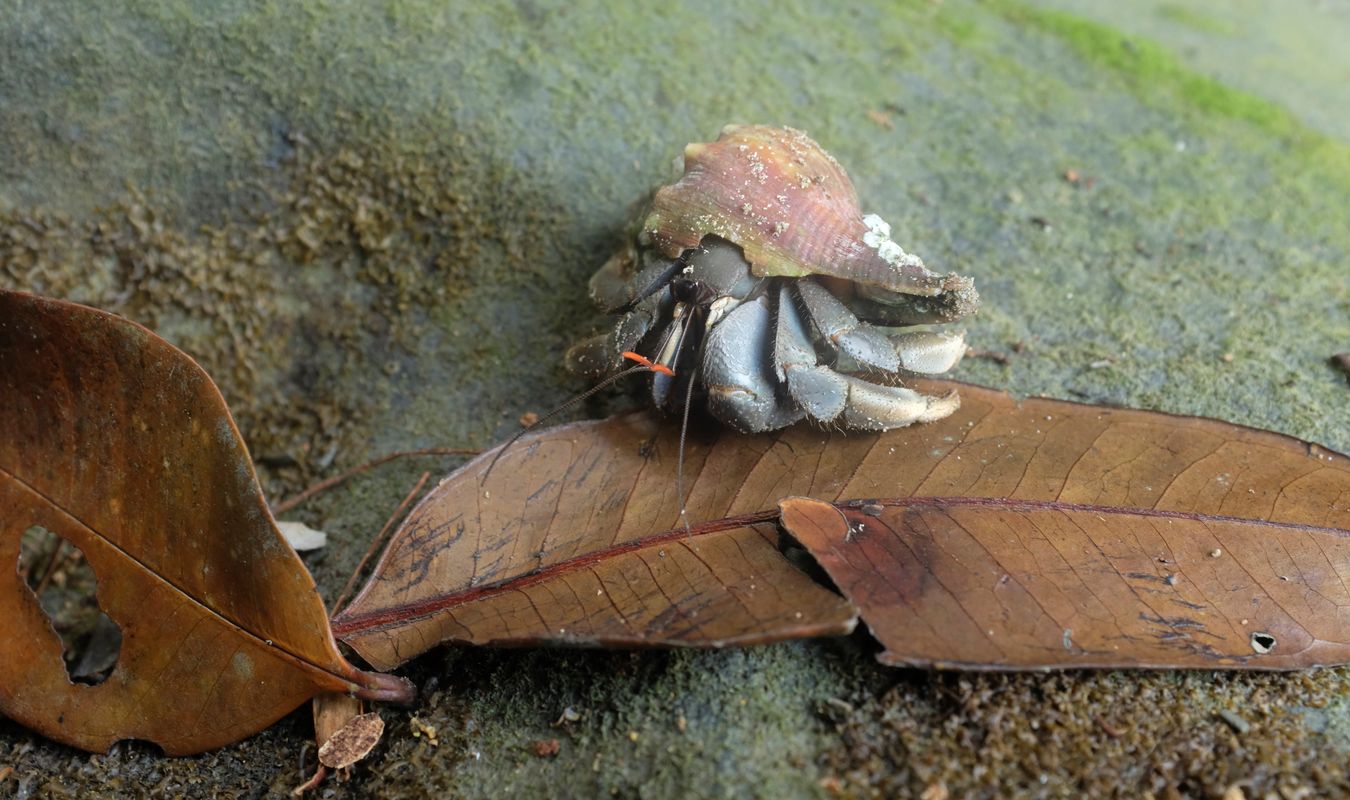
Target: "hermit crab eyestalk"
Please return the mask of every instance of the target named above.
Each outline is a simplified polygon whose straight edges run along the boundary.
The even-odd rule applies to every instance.
[[[847,428],[881,430],[947,416],[960,404],[954,392],[934,398],[903,386],[907,376],[943,373],[955,366],[965,352],[963,332],[914,328],[955,322],[977,312],[980,300],[971,277],[934,272],[892,237],[891,227],[877,215],[863,215],[853,186],[840,164],[805,133],[788,128],[731,124],[715,142],[690,144],[684,150],[684,175],[675,183],[657,190],[635,236],[591,278],[591,294],[598,304],[621,315],[612,329],[572,348],[568,365],[594,376],[620,368],[629,352],[657,366],[680,360],[687,391],[675,391],[678,376],[653,375],[652,400],[665,410],[678,411],[686,398],[704,405],[721,422],[748,433],[776,429],[804,419]]]

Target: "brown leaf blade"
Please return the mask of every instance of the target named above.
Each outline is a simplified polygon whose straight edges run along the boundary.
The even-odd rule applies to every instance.
[[[786,497],[801,496],[831,502],[853,498],[929,496],[1009,499],[1215,515],[1327,528],[1350,529],[1350,460],[1288,436],[1207,419],[1038,399],[1017,401],[1000,391],[961,385],[962,408],[945,420],[879,434],[825,432],[805,426],[750,437],[719,429],[692,431],[684,468],[689,519],[711,521],[763,515]],[[609,548],[662,537],[679,528],[676,470],[678,426],[663,426],[645,412],[550,429],[523,441],[501,457],[485,482],[483,476],[495,453],[488,453],[444,479],[397,530],[366,588],[334,621],[338,635],[378,666],[389,667],[444,641],[493,642],[560,641],[547,614],[520,614],[508,621],[482,620],[466,633],[451,611],[466,593],[509,588],[512,582]],[[775,585],[800,571],[780,557],[763,561],[755,585]],[[803,634],[787,626],[762,630],[762,642]],[[940,395],[953,385],[929,380],[919,389]],[[816,596],[823,609],[830,595]]]
[[[755,520],[732,520],[668,532],[629,543],[605,547],[559,563],[478,588],[466,586],[422,600],[367,613],[357,604],[334,620],[334,631],[377,667],[388,669],[442,642],[503,645],[551,644],[597,646],[681,646],[720,647],[758,644],[783,638],[847,634],[857,621],[853,606],[791,566],[777,548],[778,531],[769,514]]]
[[[972,669],[1023,670],[1092,667],[1294,669],[1350,663],[1350,531],[1222,517],[1065,504],[961,498],[916,498],[839,506],[801,497],[782,502],[782,524],[821,564],[841,590],[857,604],[870,631],[887,649],[878,658],[887,664]]]
[[[211,380],[189,357],[138,325],[91,308],[0,290],[0,564],[16,564],[21,534],[38,524],[80,547],[98,579],[97,602],[123,631],[119,662],[105,681],[93,686],[71,683],[62,662],[61,643],[17,569],[0,569],[0,617],[8,624],[0,642],[0,711],[52,738],[88,750],[105,750],[121,738],[153,740],[171,754],[185,754],[221,746],[258,731],[318,692],[352,692],[370,697],[407,697],[407,688],[399,679],[357,671],[338,654],[313,580],[277,530],[256,482],[250,459],[222,399]]]

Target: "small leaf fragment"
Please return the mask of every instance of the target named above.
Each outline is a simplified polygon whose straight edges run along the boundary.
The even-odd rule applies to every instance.
[[[362,702],[357,698],[344,694],[329,693],[317,696],[312,700],[312,710],[315,732],[315,740],[318,747],[322,747],[339,731],[364,711]]]
[[[345,769],[365,758],[381,739],[384,729],[384,723],[377,711],[355,716],[330,736],[319,749],[319,760],[325,766],[331,769]]]
[[[295,551],[302,552],[321,548],[327,545],[327,536],[325,532],[311,528],[303,522],[293,521],[277,521],[276,525],[281,534],[286,541]]]

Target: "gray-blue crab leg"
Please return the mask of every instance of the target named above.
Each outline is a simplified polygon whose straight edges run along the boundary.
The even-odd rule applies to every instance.
[[[650,335],[663,320],[671,317],[675,304],[670,290],[667,286],[637,303],[630,311],[624,314],[610,331],[588,338],[570,348],[565,357],[565,365],[573,372],[591,377],[600,377],[624,365],[623,352],[638,350],[640,343]]]
[[[843,415],[843,423],[850,429],[882,431],[922,422],[927,422],[945,418],[958,409],[960,404],[957,392],[953,390],[941,397],[925,395],[904,387],[874,384],[855,377],[845,376],[848,386],[848,395]]]
[[[592,275],[588,285],[589,296],[598,306],[610,313],[620,313],[631,311],[637,305],[666,286],[685,265],[683,259],[669,259],[650,252],[639,255],[634,247],[629,246],[610,259]]]
[[[638,255],[636,247],[630,243],[612,256],[592,275],[588,282],[588,293],[593,302],[599,307],[607,311],[624,306],[633,301],[633,290],[630,286],[637,271]]]
[[[820,365],[805,322],[788,287],[780,287],[777,299],[777,321],[773,355],[775,369],[780,382],[786,384],[790,396],[811,418],[823,422],[831,422],[843,411],[849,388],[843,376]]]
[[[743,303],[732,310],[708,333],[702,366],[702,379],[707,390],[709,411],[721,422],[742,432],[753,433],[779,429],[799,420],[806,414],[786,398],[778,395],[771,359],[773,332],[772,318],[766,299],[762,296]]]
[[[907,371],[924,374],[940,374],[949,371],[959,363],[966,351],[963,331],[925,331],[894,334],[890,339],[899,357],[901,368]]]
[[[924,395],[904,387],[874,384],[858,378],[837,373],[827,367],[819,365],[804,322],[785,286],[780,294],[774,356],[779,378],[787,384],[790,397],[813,418],[827,423],[839,419],[845,427],[867,430],[885,430],[942,418],[956,410],[960,402],[955,391],[941,397]],[[950,362],[951,338],[964,346],[959,335],[917,333],[900,335],[901,342],[917,351],[911,360],[915,367],[939,367],[944,359]]]
[[[859,363],[886,372],[895,372],[900,366],[899,358],[894,347],[882,331],[861,322],[845,305],[826,289],[810,279],[801,279],[796,282],[795,288],[808,314],[820,335],[841,351]]]
[[[641,343],[656,329],[663,319],[669,319],[673,311],[674,301],[668,285],[637,303],[630,311],[623,315],[611,330],[582,341],[569,349],[565,358],[567,368],[576,373],[592,377],[599,377],[624,365],[623,352],[636,351]]]
[[[673,312],[674,300],[667,285],[658,291],[641,300],[617,322],[611,334],[610,355],[612,366],[622,363],[622,353],[637,349],[640,342],[650,334],[663,319],[668,319]]]
[[[615,366],[611,348],[613,337],[612,331],[596,335],[575,344],[566,351],[564,363],[569,372],[591,378],[602,377],[613,370]]]

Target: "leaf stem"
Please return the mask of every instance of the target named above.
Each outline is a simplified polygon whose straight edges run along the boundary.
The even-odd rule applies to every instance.
[[[482,450],[469,448],[442,448],[436,447],[390,453],[335,476],[322,480],[291,497],[281,501],[272,506],[273,515],[278,516],[287,512],[316,495],[343,483],[351,478],[390,461],[403,457],[445,455],[461,455],[472,456],[480,454]]]
[[[349,597],[359,577],[372,557],[380,548],[394,524],[422,489],[430,476],[430,472],[423,472],[421,477],[399,504],[376,536],[372,540],[368,548],[339,594],[333,605],[334,610],[342,608]]]
[[[40,578],[33,589],[34,595],[40,597],[58,570],[68,559],[70,553],[67,549],[67,541],[57,536],[58,540],[50,558],[47,562]]]

